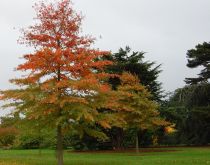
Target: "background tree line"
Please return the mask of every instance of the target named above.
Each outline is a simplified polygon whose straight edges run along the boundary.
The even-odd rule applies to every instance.
[[[100,139],[92,137],[86,133],[80,139],[79,135],[75,132],[68,134],[64,137],[64,147],[72,147],[76,149],[123,149],[127,147],[133,147],[137,141],[142,145],[147,145],[152,144],[153,140],[152,136],[157,128],[154,128],[154,126],[147,126],[151,129],[140,129],[134,128],[139,125],[132,122],[130,128],[112,127],[114,128],[108,130],[104,129],[103,132],[108,136],[108,140],[104,141]],[[112,74],[121,74],[124,72],[128,72],[138,77],[138,83],[143,85],[149,91],[151,91],[150,99],[154,101],[158,104],[162,98],[162,92],[161,83],[157,82],[158,75],[161,71],[160,70],[160,65],[156,65],[154,62],[144,61],[144,52],[132,52],[128,46],[124,49],[120,48],[118,52],[106,57],[105,58],[114,62],[114,65],[107,67],[106,72]],[[49,139],[50,136],[45,136],[44,131],[36,131],[42,128],[34,127],[32,123],[30,130],[36,130],[29,133],[28,131],[28,137],[22,137],[14,135],[20,139],[16,141],[16,144],[19,140],[19,144],[14,145],[25,148],[34,147],[38,148],[40,146],[52,146],[56,143],[54,138],[54,144],[52,138]],[[118,86],[120,86],[121,82],[120,78],[115,77],[108,80],[113,89],[113,90],[117,90]],[[9,120],[20,120],[20,126],[25,130],[24,125],[25,124],[21,125],[24,121],[21,122],[22,119],[16,115],[16,117],[8,117]],[[6,117],[2,119],[2,124],[8,122],[4,120]],[[145,121],[140,124],[144,125],[149,121]],[[144,99],[139,96],[138,100]],[[47,141],[53,142],[50,145]],[[103,129],[98,126],[98,130]],[[145,97],[144,93],[141,97]],[[126,104],[125,100],[122,104]],[[141,111],[141,107],[135,107],[140,109]],[[140,115],[137,119],[141,119]],[[30,125],[27,121],[27,125],[30,126]],[[150,115],[153,114],[149,111]],[[46,137],[48,140],[44,140]],[[20,131],[22,129],[19,127]],[[148,108],[145,109],[148,110]],[[141,138],[141,140],[138,139]]]
[[[204,69],[199,74],[198,78],[186,78],[187,85],[185,87],[177,89],[169,95],[169,99],[164,100],[161,84],[157,79],[160,72],[160,65],[156,65],[154,62],[144,61],[144,52],[132,52],[129,47],[119,49],[119,52],[115,53],[107,57],[116,64],[108,67],[106,72],[120,74],[126,71],[131,73],[139,77],[140,83],[144,85],[151,93],[151,99],[156,101],[160,105],[159,109],[161,116],[172,123],[174,123],[176,131],[171,134],[167,134],[162,126],[160,126],[155,129],[143,129],[138,130],[138,140],[140,146],[147,146],[156,144],[165,145],[205,145],[209,143],[209,139],[210,125],[209,121],[210,115],[209,103],[210,97],[210,86],[208,81],[209,77],[208,70],[208,58],[203,56],[207,56],[210,51],[210,44],[205,42],[203,44],[199,44],[196,48],[188,51],[187,56],[189,60],[188,66],[193,68],[199,65],[205,65]],[[46,130],[42,130],[38,127],[31,125],[27,123],[27,126],[22,125],[18,127],[13,127],[23,120],[17,115],[13,116],[5,117],[1,117],[1,146],[5,147],[24,148],[42,148],[46,147],[55,148],[55,135],[53,131]],[[81,138],[76,132],[67,133],[64,137],[64,148],[73,148],[78,150],[89,149],[95,150],[102,149],[124,149],[128,147],[134,147],[136,142],[136,129],[134,123],[131,128],[126,129],[124,128],[114,127],[108,130],[104,129],[103,132],[108,136],[108,140],[102,140],[91,136],[85,133]],[[109,82],[115,90],[120,83],[119,78],[110,78]],[[196,61],[197,65],[193,62]],[[100,127],[95,129],[101,129]]]

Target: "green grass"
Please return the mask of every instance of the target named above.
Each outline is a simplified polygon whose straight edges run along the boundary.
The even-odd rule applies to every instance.
[[[201,165],[210,164],[210,148],[169,148],[172,150],[178,150],[174,152],[140,152],[139,156],[134,153],[70,153],[65,151],[64,160],[64,165]],[[0,150],[0,165],[56,165],[55,151],[51,150],[41,150],[41,156],[38,150]],[[165,150],[167,149],[162,149]]]

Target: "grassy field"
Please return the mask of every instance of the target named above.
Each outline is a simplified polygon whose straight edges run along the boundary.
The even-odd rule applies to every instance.
[[[164,152],[141,152],[137,155],[134,153],[73,153],[65,151],[64,162],[65,165],[201,165],[210,164],[210,148],[163,148]],[[0,165],[55,165],[56,163],[55,155],[55,151],[51,150],[42,150],[40,155],[39,150],[0,150]],[[177,150],[168,152],[164,150]],[[159,149],[153,149],[156,150],[161,150]]]

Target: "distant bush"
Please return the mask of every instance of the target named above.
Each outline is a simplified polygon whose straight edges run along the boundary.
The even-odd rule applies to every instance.
[[[18,133],[17,129],[13,127],[1,127],[0,130],[0,146],[4,148],[8,148],[8,147],[10,148],[13,144]]]

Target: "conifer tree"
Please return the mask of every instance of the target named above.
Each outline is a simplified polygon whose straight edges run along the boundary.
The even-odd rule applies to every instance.
[[[204,44],[199,44],[193,49],[188,50],[187,55],[188,62],[187,65],[190,68],[196,68],[200,66],[202,66],[202,70],[201,71],[198,75],[198,77],[194,78],[186,78],[185,81],[188,84],[196,84],[204,82],[204,83],[208,83],[208,82],[210,78],[210,43],[206,42],[202,43]]]

